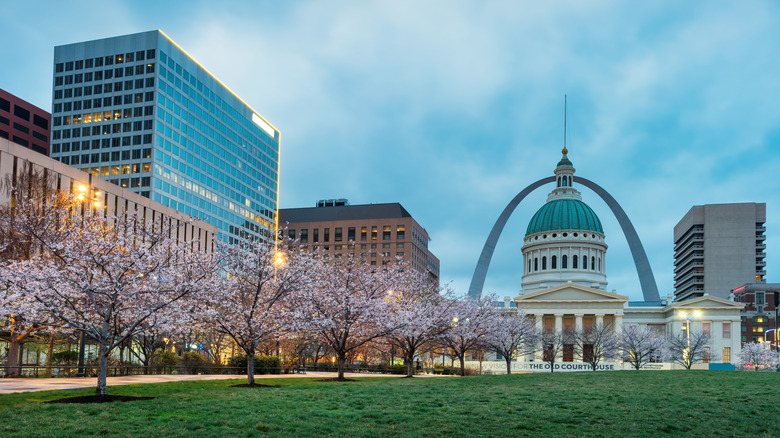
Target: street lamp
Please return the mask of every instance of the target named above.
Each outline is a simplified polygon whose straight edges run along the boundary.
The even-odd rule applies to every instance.
[[[685,327],[687,338],[687,348],[685,354],[686,360],[689,360],[690,348],[690,324],[691,320],[695,317],[699,317],[701,313],[699,311],[695,311],[690,315],[683,311],[680,315],[686,322],[686,327]]]
[[[74,199],[82,204],[82,215],[85,214],[88,204],[90,200],[95,211],[101,206],[99,198],[101,192],[84,184],[79,184],[76,189],[77,193]],[[85,352],[85,335],[83,331],[80,331],[79,342],[79,352],[76,377],[86,377],[84,360]]]

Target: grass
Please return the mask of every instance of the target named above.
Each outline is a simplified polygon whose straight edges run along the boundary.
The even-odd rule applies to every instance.
[[[158,397],[154,400],[86,405],[42,404],[57,398],[92,394],[92,389],[0,395],[0,437],[134,436],[149,437],[184,436],[337,436],[364,437],[387,436],[594,436],[773,436],[780,429],[771,389],[780,385],[780,373],[696,371],[623,371],[617,372],[535,374],[417,379],[367,378],[345,383],[323,382],[312,379],[258,379],[258,383],[281,385],[277,388],[231,388],[242,380],[184,382],[110,387],[109,394]]]

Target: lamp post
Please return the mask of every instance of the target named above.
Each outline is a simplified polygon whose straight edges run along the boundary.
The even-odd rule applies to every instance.
[[[700,315],[700,311],[695,311],[689,315],[684,311],[680,313],[681,317],[685,320],[686,324],[685,328],[687,337],[687,348],[685,352],[685,357],[686,361],[690,361],[690,323],[693,318]]]
[[[101,195],[100,191],[91,188],[84,184],[80,184],[77,188],[77,193],[75,196],[75,200],[82,203],[82,215],[85,215],[88,208],[88,201],[91,203],[95,210],[100,207],[100,201],[98,197]],[[86,377],[84,361],[85,351],[85,334],[81,330],[79,338],[79,352],[76,377]]]

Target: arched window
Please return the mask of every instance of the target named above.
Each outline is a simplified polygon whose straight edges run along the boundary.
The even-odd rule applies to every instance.
[[[551,258],[551,269],[555,270],[556,268],[557,270],[557,256],[555,255],[554,254]]]
[[[557,187],[561,187],[562,184],[561,177],[558,177],[557,180]]]
[[[561,268],[563,269],[567,269],[567,255],[563,255],[562,257],[561,264]]]
[[[538,271],[538,258],[534,258],[534,271]]]
[[[582,260],[583,268],[585,270],[587,270],[587,262],[588,260],[586,255]]]
[[[595,257],[592,256],[591,259],[591,270],[595,270]]]
[[[546,270],[547,268],[547,258],[548,257],[544,256],[542,258],[542,270]]]
[[[601,262],[601,258],[599,258],[598,263],[599,266],[598,267],[599,272],[602,272]]]
[[[578,267],[578,259],[577,255],[573,255],[572,260],[572,269],[577,269]]]
[[[531,261],[529,257],[528,264],[528,268],[527,272],[529,272],[530,274],[531,270]]]

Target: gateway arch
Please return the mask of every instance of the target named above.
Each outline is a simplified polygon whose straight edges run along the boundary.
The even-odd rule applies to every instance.
[[[589,188],[601,197],[610,208],[618,221],[627,240],[638,274],[643,295],[645,301],[659,301],[660,297],[653,273],[643,246],[633,225],[625,212],[615,199],[604,189],[597,184],[585,178],[575,177],[575,181]],[[494,225],[485,243],[474,272],[468,294],[469,297],[479,297],[482,292],[489,265],[498,240],[508,219],[523,199],[529,194],[538,188],[549,183],[555,182],[555,176],[550,176],[539,180],[529,185],[514,197],[505,208]]]

